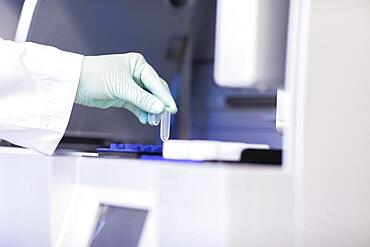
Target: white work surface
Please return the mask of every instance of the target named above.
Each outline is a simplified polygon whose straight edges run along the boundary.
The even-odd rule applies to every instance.
[[[2,202],[0,208],[0,246],[54,246],[66,215],[66,209],[74,189],[80,186],[96,189],[104,189],[118,191],[128,195],[132,192],[150,194],[156,199],[158,218],[158,246],[234,246],[259,245],[269,246],[273,245],[288,246],[293,244],[293,189],[291,176],[278,167],[266,166],[260,167],[210,163],[185,163],[154,161],[144,161],[128,159],[71,157],[57,156],[49,157],[36,154],[26,150],[13,149],[11,155],[8,148],[1,148],[0,153],[0,193]]]

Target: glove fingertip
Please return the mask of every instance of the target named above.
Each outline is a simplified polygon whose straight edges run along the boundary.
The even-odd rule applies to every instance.
[[[158,126],[160,122],[161,116],[162,115],[156,114],[150,114],[149,112],[148,117],[148,123],[152,126]]]
[[[165,107],[165,111],[167,111],[171,113],[172,114],[176,114],[178,111],[177,107],[176,106],[176,105],[172,106],[167,106]]]
[[[148,122],[148,118],[146,113],[145,112],[141,112],[138,117],[139,120],[141,124],[146,125]]]

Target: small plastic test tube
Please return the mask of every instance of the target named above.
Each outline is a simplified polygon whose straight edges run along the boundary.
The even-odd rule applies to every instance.
[[[163,142],[165,142],[169,139],[170,135],[170,122],[171,114],[169,112],[165,111],[161,116],[160,131],[160,137]]]

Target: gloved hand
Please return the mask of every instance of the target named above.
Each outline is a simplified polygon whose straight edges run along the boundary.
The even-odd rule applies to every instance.
[[[91,107],[102,108],[116,107],[121,108],[125,108],[134,113],[142,124],[157,125],[155,114],[162,114],[165,110],[173,114],[177,112],[177,107],[172,97],[168,86],[164,80],[160,78],[153,68],[147,63],[141,54],[132,53],[118,55],[86,56],[84,60],[78,88],[75,103]]]

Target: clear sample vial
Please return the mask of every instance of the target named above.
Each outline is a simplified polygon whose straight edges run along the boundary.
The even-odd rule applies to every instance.
[[[160,131],[160,137],[163,142],[165,142],[169,139],[170,135],[170,122],[171,114],[169,112],[165,111],[161,116]]]

